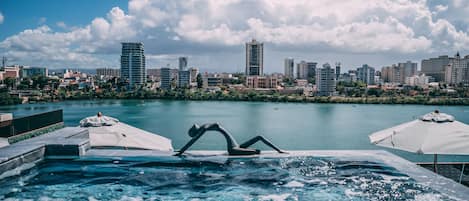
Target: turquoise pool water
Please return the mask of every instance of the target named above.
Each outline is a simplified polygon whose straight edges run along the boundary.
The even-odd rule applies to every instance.
[[[394,168],[381,163],[364,160],[348,160],[326,157],[295,156],[283,158],[239,158],[220,160],[203,160],[168,157],[133,160],[89,159],[65,160],[47,160],[20,175],[0,180],[0,200],[6,200],[244,200],[426,200],[451,200],[450,198],[419,183]]]

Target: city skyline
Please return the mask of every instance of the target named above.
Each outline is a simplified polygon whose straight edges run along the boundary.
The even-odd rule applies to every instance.
[[[119,43],[128,41],[143,42],[146,48],[148,68],[164,67],[168,63],[177,68],[178,57],[187,56],[191,62],[188,67],[198,67],[203,71],[226,72],[243,72],[245,66],[244,43],[254,38],[264,44],[265,73],[283,72],[284,58],[292,57],[297,61],[313,61],[319,64],[341,62],[343,70],[355,69],[363,64],[367,64],[378,69],[396,63],[410,60],[419,64],[422,59],[431,58],[441,55],[454,55],[455,51],[467,52],[469,46],[468,25],[464,9],[469,8],[469,2],[457,1],[378,1],[354,1],[326,4],[320,1],[308,2],[295,1],[290,3],[271,1],[250,2],[246,1],[218,2],[206,1],[184,2],[180,1],[168,2],[134,0],[130,1],[102,2],[98,5],[89,1],[64,3],[60,1],[53,2],[50,9],[36,2],[20,3],[6,0],[0,4],[0,27],[3,31],[0,35],[0,55],[8,57],[8,63],[33,66],[45,66],[51,69],[60,68],[84,68],[119,67]],[[85,8],[87,12],[76,13]],[[307,10],[316,10],[322,12],[311,12]],[[175,8],[175,13],[168,12]]]

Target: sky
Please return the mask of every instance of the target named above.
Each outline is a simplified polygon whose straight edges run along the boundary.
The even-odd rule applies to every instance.
[[[84,68],[119,67],[121,42],[144,42],[147,68],[157,68],[169,65],[176,69],[178,56],[188,56],[189,66],[198,68],[203,72],[243,72],[245,67],[245,43],[254,38],[264,43],[264,73],[283,72],[284,59],[291,56],[297,63],[302,60],[334,64],[339,61],[344,69],[354,69],[365,63],[378,68],[409,60],[420,63],[422,59],[443,55],[454,55],[458,51],[463,55],[469,54],[469,0],[349,0],[345,1],[313,0],[161,0],[105,0],[101,1],[89,0],[0,0],[0,56],[7,57],[9,65],[45,66],[51,69],[58,68]]]

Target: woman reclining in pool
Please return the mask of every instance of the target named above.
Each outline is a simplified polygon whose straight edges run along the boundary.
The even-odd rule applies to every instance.
[[[195,124],[189,129],[188,134],[192,139],[175,155],[181,155],[191,146],[207,131],[217,131],[221,133],[225,137],[227,144],[227,150],[230,155],[250,155],[259,154],[261,150],[253,149],[248,149],[248,147],[259,141],[265,142],[264,143],[275,150],[280,153],[286,153],[274,145],[268,140],[261,136],[257,136],[239,145],[229,132],[224,129],[219,123],[214,123],[212,124],[205,124],[201,126]]]

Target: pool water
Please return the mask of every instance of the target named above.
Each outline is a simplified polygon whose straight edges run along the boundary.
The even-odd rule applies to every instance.
[[[413,179],[382,163],[356,160],[346,160],[330,157],[297,156],[281,158],[241,158],[219,159],[162,157],[158,158],[148,158],[136,160],[124,159],[119,160],[88,158],[72,160],[47,160],[28,170],[18,175],[0,180],[0,200],[186,200],[451,200],[449,197],[420,184]]]

